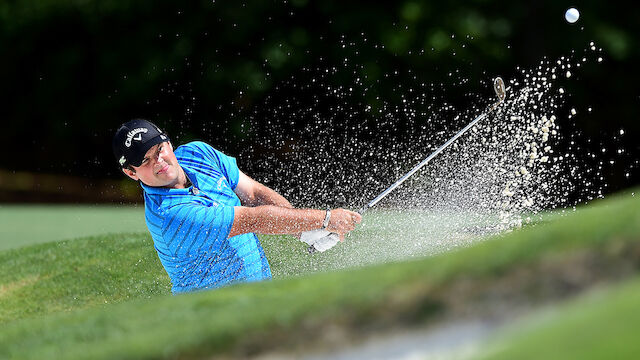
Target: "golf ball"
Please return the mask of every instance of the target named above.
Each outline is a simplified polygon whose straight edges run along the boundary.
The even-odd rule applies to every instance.
[[[566,12],[565,14],[565,18],[567,22],[571,23],[575,23],[579,18],[580,15],[578,10],[575,8],[569,8]]]

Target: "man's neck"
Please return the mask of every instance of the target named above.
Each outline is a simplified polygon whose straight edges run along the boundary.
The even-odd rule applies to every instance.
[[[190,186],[191,186],[191,182],[184,171],[181,166],[179,166],[179,170],[180,172],[178,176],[176,184],[171,188],[180,189],[186,188]]]

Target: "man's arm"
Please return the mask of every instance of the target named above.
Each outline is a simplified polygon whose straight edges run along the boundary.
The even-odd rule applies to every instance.
[[[240,199],[243,206],[234,207],[234,222],[229,234],[229,238],[244,233],[275,234],[289,234],[297,236],[306,231],[320,229],[323,224],[326,214],[326,210],[304,209],[294,209],[287,200],[275,191],[252,179],[240,170],[238,183],[234,191]],[[353,230],[356,224],[361,223],[361,215],[352,211],[341,209],[336,209],[331,211],[331,218],[326,230],[338,234],[342,241],[346,233]]]
[[[288,208],[271,205],[261,205],[263,206],[251,207],[238,206],[234,208],[234,220],[229,235],[231,237],[245,233],[278,234],[297,234],[302,232],[321,228],[327,212],[323,210],[307,209],[298,209]],[[343,209],[336,209],[331,211],[331,217],[326,231],[337,233],[342,240],[346,233],[355,229],[355,225],[361,222],[361,215],[355,212]]]
[[[240,199],[243,206],[250,207],[254,207],[264,205],[272,205],[285,208],[293,208],[289,201],[275,191],[249,177],[241,171],[239,171],[239,178],[238,183],[234,191]]]

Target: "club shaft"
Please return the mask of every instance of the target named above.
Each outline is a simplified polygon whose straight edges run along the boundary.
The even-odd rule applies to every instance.
[[[360,210],[359,213],[362,214],[367,210],[375,205],[386,196],[429,162],[436,156],[477,123],[484,118],[499,105],[501,101],[494,103],[488,111],[478,116],[471,122],[451,138],[432,153],[425,159],[393,184],[385,190]]]

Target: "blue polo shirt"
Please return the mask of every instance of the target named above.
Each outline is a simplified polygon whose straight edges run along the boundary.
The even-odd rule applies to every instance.
[[[174,151],[179,163],[192,183],[191,187],[184,189],[175,189],[151,187],[142,184],[144,191],[146,224],[152,236],[157,253],[172,282],[172,293],[179,293],[202,289],[210,289],[237,282],[259,281],[271,278],[270,268],[263,249],[254,233],[243,234],[228,238],[234,219],[234,207],[242,205],[234,191],[239,181],[239,171],[235,159],[224,154],[204,142],[191,142],[179,147]]]

